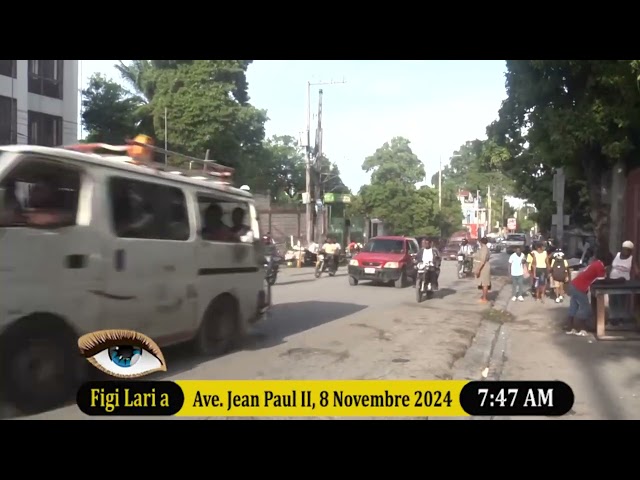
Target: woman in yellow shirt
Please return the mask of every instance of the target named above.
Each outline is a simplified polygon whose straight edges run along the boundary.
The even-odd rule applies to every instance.
[[[525,249],[526,260],[527,266],[527,271],[530,272],[532,271],[533,257],[533,256],[529,247],[528,245]],[[535,280],[533,276],[534,275],[530,275],[531,281],[531,289],[533,289],[535,285]]]
[[[538,244],[536,250],[532,251],[533,261],[531,271],[535,284],[536,299],[544,303],[544,297],[546,288],[548,271],[548,254],[543,244]]]

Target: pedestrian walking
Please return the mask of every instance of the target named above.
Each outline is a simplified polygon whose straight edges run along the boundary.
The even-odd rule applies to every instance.
[[[476,277],[479,281],[478,287],[482,292],[480,303],[488,303],[488,293],[491,289],[491,273],[489,259],[490,261],[490,252],[487,244],[489,240],[485,237],[480,238],[480,246],[478,250],[475,254],[474,263],[474,268]]]
[[[564,253],[559,246],[551,255],[550,263],[552,287],[553,287],[555,294],[555,303],[562,303],[564,299],[564,285],[569,281],[570,271],[568,262],[565,258]]]
[[[526,263],[526,258],[522,252],[520,247],[517,247],[515,251],[509,259],[510,270],[512,283],[512,301],[524,301],[523,295],[524,291],[524,274]]]

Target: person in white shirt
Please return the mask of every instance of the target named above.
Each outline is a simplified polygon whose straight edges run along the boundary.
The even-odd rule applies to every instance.
[[[613,280],[622,281],[630,281],[632,277],[637,277],[637,267],[633,255],[634,244],[628,240],[623,242],[621,251],[617,253],[612,263],[609,278]],[[630,309],[627,295],[609,295],[609,300],[610,318],[614,321],[625,317]]]
[[[458,255],[464,255],[466,256],[471,255],[475,252],[473,252],[473,247],[469,244],[467,239],[463,239],[461,243],[460,248],[458,252]]]
[[[422,247],[419,252],[417,257],[419,262],[427,264],[432,263],[435,268],[435,284],[433,290],[436,291],[438,290],[438,282],[440,271],[441,261],[441,257],[440,253],[437,248],[433,247],[430,241],[424,238],[422,242]]]
[[[512,284],[512,301],[524,301],[523,295],[524,291],[523,281],[524,279],[524,271],[526,263],[526,257],[522,252],[520,247],[517,247],[514,253],[510,256],[509,261]]]
[[[462,273],[465,267],[465,263],[469,262],[473,263],[473,259],[470,257],[474,254],[473,248],[468,242],[466,238],[462,240],[458,253],[459,257],[460,255],[464,256],[464,260],[460,266],[460,272]]]

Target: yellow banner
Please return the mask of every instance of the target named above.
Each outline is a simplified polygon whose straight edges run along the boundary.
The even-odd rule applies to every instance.
[[[468,416],[459,403],[460,393],[467,381],[454,380],[425,381],[403,380],[384,381],[378,380],[342,380],[336,381],[314,380],[297,381],[293,380],[225,381],[202,381],[180,380],[176,382],[184,392],[184,404],[175,416],[200,416],[305,417],[323,416],[346,417],[393,417]]]

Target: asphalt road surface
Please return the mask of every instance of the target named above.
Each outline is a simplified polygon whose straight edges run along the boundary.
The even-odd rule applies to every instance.
[[[475,279],[456,279],[456,262],[443,262],[439,291],[434,298],[417,304],[413,287],[398,289],[391,286],[378,286],[364,282],[355,287],[349,286],[345,267],[341,267],[336,277],[314,278],[312,269],[282,269],[273,291],[273,307],[271,317],[257,325],[238,350],[225,356],[209,360],[199,360],[179,349],[164,351],[169,371],[146,379],[187,380],[230,379],[450,379],[455,362],[464,356],[480,324],[485,306],[480,304]],[[60,409],[25,418],[38,419],[88,419],[74,404]],[[505,272],[506,254],[497,254],[492,257],[492,271],[499,275]]]

